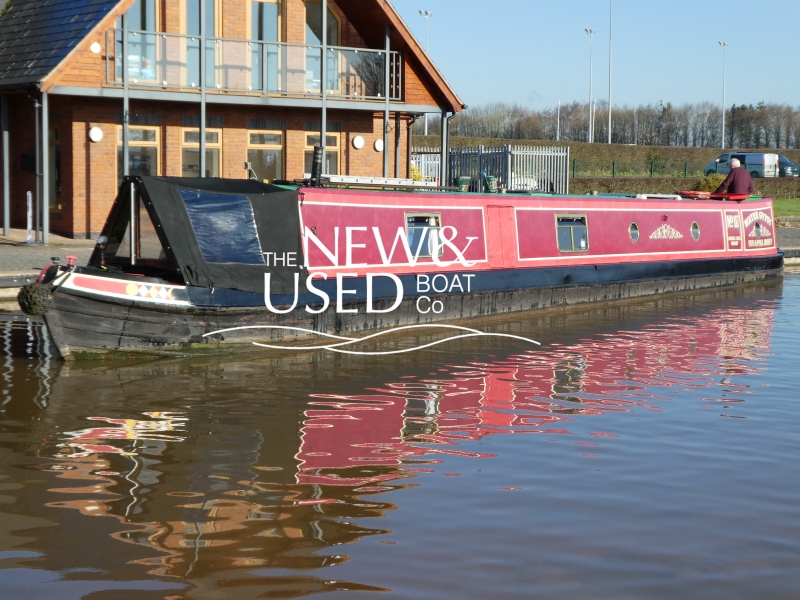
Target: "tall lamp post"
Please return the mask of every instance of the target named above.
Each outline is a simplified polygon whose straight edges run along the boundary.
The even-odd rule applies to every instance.
[[[722,114],[722,133],[721,148],[725,149],[725,123],[726,101],[726,51],[729,43],[721,41],[719,44],[723,50],[723,91]]]
[[[593,92],[593,84],[592,73],[593,57],[592,53],[593,45],[593,36],[596,32],[592,29],[587,28],[585,31],[589,36],[590,42],[590,79],[589,112],[589,124],[588,141],[590,144],[593,140],[593,110],[592,106]]]
[[[426,11],[420,10],[419,12],[422,17],[426,19],[426,35],[425,42],[426,40],[425,48],[426,54],[428,53],[429,27],[429,20],[434,14],[430,11]],[[424,115],[424,135],[428,136],[428,115],[426,112]]]
[[[609,0],[609,81],[608,104],[608,145],[612,142],[611,134],[612,118],[611,114],[612,108],[611,109],[612,97],[612,0]]]

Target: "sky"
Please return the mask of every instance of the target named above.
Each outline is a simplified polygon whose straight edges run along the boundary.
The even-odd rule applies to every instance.
[[[590,44],[585,28],[593,29],[593,96],[607,101],[609,84],[609,1],[613,15],[612,104],[618,106],[666,103],[677,105],[707,101],[721,105],[723,94],[723,51],[718,42],[728,42],[726,68],[726,106],[766,102],[800,106],[800,0],[715,0],[391,0],[418,40],[425,46],[426,24],[420,9],[434,13],[429,20],[429,54],[466,106],[476,106],[499,101],[540,109],[574,101],[589,102]]]

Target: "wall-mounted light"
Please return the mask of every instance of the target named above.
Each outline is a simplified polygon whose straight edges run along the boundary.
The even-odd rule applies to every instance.
[[[89,50],[94,54],[99,54],[101,51],[101,45],[96,41],[90,45]]]
[[[353,147],[360,150],[364,147],[365,143],[364,138],[360,135],[358,135],[353,138],[352,143]]]
[[[103,130],[98,127],[90,127],[88,134],[89,140],[96,143],[103,139]]]
[[[374,148],[376,152],[383,152],[384,148],[384,143],[382,139],[379,139],[374,142]]]

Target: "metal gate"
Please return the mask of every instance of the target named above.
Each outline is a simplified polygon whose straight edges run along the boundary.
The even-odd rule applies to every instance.
[[[513,191],[536,191],[566,194],[569,190],[569,147],[508,146],[497,147],[455,148],[450,149],[448,168],[451,181],[447,183],[453,184],[461,177],[470,177],[470,191],[482,191],[483,175],[497,177],[498,187]],[[434,148],[417,148],[412,153],[412,160],[426,180],[439,182],[441,174],[441,152]]]

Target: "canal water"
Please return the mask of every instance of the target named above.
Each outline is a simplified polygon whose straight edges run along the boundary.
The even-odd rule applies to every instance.
[[[483,323],[480,328],[538,339],[540,347],[507,338],[467,338],[413,353],[380,357],[336,355],[330,352],[122,363],[63,364],[55,360],[42,327],[10,316],[0,324],[0,597],[25,599],[288,598],[315,595],[336,598],[762,599],[795,597],[800,586],[800,271],[787,271],[783,281],[665,297],[563,313],[529,314]]]

